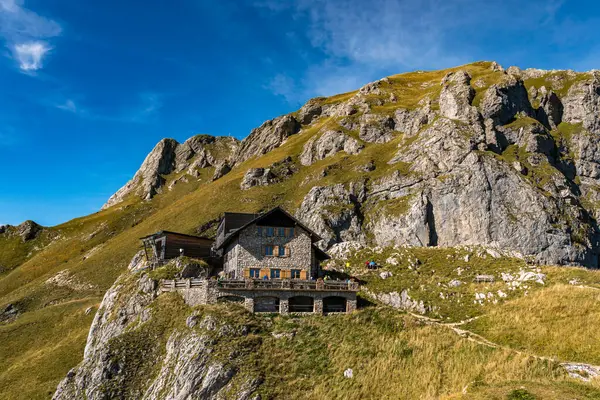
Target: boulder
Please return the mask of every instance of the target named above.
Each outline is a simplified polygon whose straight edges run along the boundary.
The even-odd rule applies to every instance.
[[[172,139],[163,139],[158,143],[146,158],[132,179],[109,198],[101,209],[105,209],[121,202],[128,196],[132,194],[149,201],[156,195],[162,192],[162,188],[167,182],[163,176],[176,172],[180,172],[187,168],[190,175],[198,177],[197,168],[205,168],[219,164],[228,163],[238,147],[239,140],[228,137],[215,137],[207,135],[196,135],[182,144]]]
[[[271,172],[269,168],[252,168],[247,171],[242,180],[240,187],[243,190],[247,190],[255,186],[265,186],[271,184],[274,180],[275,176]]]
[[[235,157],[235,165],[239,164],[250,158],[262,155],[282,145],[288,137],[297,133],[300,131],[301,125],[292,115],[285,115],[268,121],[262,124],[259,128],[253,129],[249,136],[242,141],[239,149]]]
[[[411,110],[400,108],[396,109],[394,116],[395,130],[403,133],[408,136],[414,136],[426,125],[432,122],[436,116],[436,112],[432,111],[430,105],[425,105],[427,106]]]
[[[572,124],[581,124],[584,129],[594,134],[600,134],[600,80],[595,78],[574,84],[569,90],[567,95],[563,100],[564,110],[563,121]]]
[[[214,174],[213,175],[212,180],[214,181],[221,178],[222,177],[231,171],[231,166],[227,163],[225,162],[220,164],[216,165]]]
[[[536,111],[536,118],[549,129],[556,129],[557,127],[562,121],[563,112],[564,108],[562,102],[553,90],[542,95],[539,108]]]
[[[298,116],[297,118],[300,123],[304,125],[309,125],[315,120],[320,117],[323,111],[320,99],[310,99],[298,112]]]
[[[430,308],[426,306],[422,300],[412,299],[407,290],[402,290],[399,294],[398,292],[382,293],[372,293],[366,289],[365,292],[388,306],[405,311],[415,312],[419,314],[426,314]]]
[[[43,227],[33,221],[29,220],[24,222],[18,226],[16,231],[18,236],[25,242],[35,239],[43,229]]]
[[[442,79],[442,88],[439,100],[440,114],[448,118],[460,120],[464,122],[475,121],[480,117],[476,107],[470,106],[475,96],[475,90],[470,86],[471,76],[465,71],[450,72]]]
[[[533,110],[529,101],[527,92],[522,80],[512,75],[507,75],[501,83],[493,85],[486,90],[480,105],[480,111],[483,118],[485,119],[489,118],[493,120],[496,125],[504,125],[512,121],[517,114],[521,113],[528,116],[533,116]]]
[[[311,138],[304,146],[302,154],[300,156],[300,163],[306,166],[310,165],[317,161],[334,155],[340,151],[344,151],[348,154],[354,155],[360,153],[364,146],[355,139],[340,131],[329,130],[323,133],[322,135]]]
[[[354,182],[346,186],[342,184],[321,187],[317,186],[312,188],[304,198],[302,203],[296,213],[296,217],[305,223],[324,239],[323,248],[329,247],[336,243],[347,241],[357,241],[364,244],[366,240],[362,226],[362,214],[360,210],[361,205],[366,199],[366,187],[364,182]]]

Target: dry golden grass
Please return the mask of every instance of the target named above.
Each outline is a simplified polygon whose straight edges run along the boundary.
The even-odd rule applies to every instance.
[[[0,398],[20,399],[45,398],[63,376],[79,362],[91,316],[82,316],[82,311],[90,304],[98,303],[103,293],[125,269],[132,256],[140,247],[139,238],[160,229],[193,233],[197,227],[230,210],[254,212],[280,204],[294,211],[311,187],[359,180],[367,177],[375,179],[396,170],[406,174],[410,166],[386,164],[400,146],[409,141],[400,134],[388,144],[367,144],[361,155],[349,157],[343,152],[302,169],[286,182],[240,192],[239,185],[245,170],[254,167],[265,167],[290,155],[297,158],[306,142],[320,131],[338,125],[336,118],[324,118],[288,139],[284,145],[259,158],[250,159],[219,180],[211,182],[211,169],[202,172],[202,181],[178,185],[147,203],[131,198],[116,207],[51,228],[59,239],[37,252],[15,246],[16,240],[0,242],[0,261],[11,269],[0,276],[0,308],[9,303],[17,304],[21,313],[16,322],[0,325]],[[298,398],[305,394],[318,398],[347,398],[356,394],[356,398],[407,398],[432,397],[455,393],[472,381],[494,382],[498,385],[505,380],[543,381],[545,385],[553,385],[555,372],[547,364],[534,362],[530,368],[527,359],[501,350],[492,350],[458,338],[441,328],[407,324],[402,330],[386,331],[387,322],[371,313],[360,313],[355,316],[327,319],[307,319],[300,335],[305,344],[288,351],[275,345],[284,362],[279,370],[269,370],[273,377],[285,376],[283,387],[273,383],[273,392],[288,395],[288,387],[302,388],[301,383],[311,389],[307,392],[299,391]],[[399,96],[399,102],[392,107],[412,107],[427,97],[434,97],[440,90],[439,82],[449,70],[406,74],[390,77],[390,90]],[[475,63],[451,69],[465,69],[484,84],[477,91],[478,99],[486,87],[498,81],[501,74],[491,71],[488,63]],[[44,281],[62,270],[68,270],[79,282],[94,285],[90,290],[78,291],[46,285]],[[587,353],[589,342],[583,340],[558,349],[568,354],[569,349],[577,355]],[[356,379],[348,381],[340,377],[347,364],[358,365]],[[373,159],[377,167],[371,174],[360,172],[358,167]],[[600,286],[600,279],[578,272],[586,283]],[[352,92],[330,98],[326,102],[342,102],[356,93]],[[392,323],[404,318],[393,312],[383,312]],[[578,326],[578,333],[591,334],[595,320],[590,327]],[[554,351],[551,345],[531,347],[532,351]],[[514,313],[521,313],[520,307],[535,307],[529,303],[515,303]],[[571,275],[561,272],[552,273],[565,283]],[[504,316],[499,306],[494,324],[503,322]],[[527,324],[514,322],[515,329],[523,329]],[[330,166],[329,174],[324,177],[319,172]],[[264,358],[276,362],[267,351]],[[88,257],[83,257],[96,247],[96,252]],[[327,354],[326,361],[320,362],[323,352]],[[526,338],[536,343],[536,337]]]
[[[460,337],[446,327],[426,325],[410,317],[385,308],[363,310],[353,315],[327,318],[308,318],[300,320],[285,320],[275,324],[275,328],[296,331],[294,339],[270,339],[264,343],[260,357],[266,368],[265,394],[275,398],[298,399],[433,399],[462,394],[464,388],[468,386],[468,393],[477,392],[478,388],[507,382],[550,383],[563,382],[564,374],[554,363],[515,353],[509,350],[489,348]],[[353,369],[354,378],[348,379],[342,375],[347,368]]]
[[[600,290],[559,284],[507,303],[493,310],[481,318],[469,324],[468,328],[482,335],[491,341],[534,354],[555,358],[561,361],[569,361],[589,363],[595,365],[600,365],[600,347],[598,343],[598,330],[600,326]]]

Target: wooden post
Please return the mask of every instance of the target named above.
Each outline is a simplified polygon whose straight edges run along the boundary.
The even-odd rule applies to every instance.
[[[253,313],[254,311],[254,299],[250,297],[246,297],[244,301],[244,306],[249,312]]]
[[[356,311],[357,307],[357,300],[355,299],[353,300],[347,299],[346,304],[346,312],[349,313]]]
[[[146,261],[150,261],[148,257],[147,243],[147,239],[144,239],[143,242],[144,250],[146,258]]]
[[[316,314],[323,314],[323,299],[319,298],[315,298],[314,301],[314,305],[313,312]]]
[[[280,309],[279,310],[280,314],[284,314],[284,315],[289,313],[289,300],[287,299],[280,299],[280,306],[279,304]]]

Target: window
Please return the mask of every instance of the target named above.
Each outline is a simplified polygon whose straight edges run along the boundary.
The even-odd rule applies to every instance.
[[[256,268],[251,268],[250,271],[250,277],[253,278],[258,279],[260,275],[260,269]]]
[[[286,237],[286,228],[280,227],[278,228],[277,229],[277,235],[281,237]]]
[[[296,269],[292,269],[291,272],[291,279],[300,279],[300,276],[301,270]]]
[[[267,227],[266,230],[266,236],[269,237],[273,237],[274,235],[274,228],[272,227]]]
[[[271,269],[270,272],[270,278],[273,279],[279,279],[280,277],[281,270],[279,269]]]
[[[278,256],[280,257],[284,257],[288,255],[287,247],[285,246],[279,246],[278,249]]]
[[[264,246],[264,252],[265,256],[273,256],[274,254],[274,246],[272,245],[268,245]]]
[[[293,228],[288,228],[286,229],[287,231],[287,235],[285,236],[292,238],[290,237],[294,237],[295,231],[295,229]]]

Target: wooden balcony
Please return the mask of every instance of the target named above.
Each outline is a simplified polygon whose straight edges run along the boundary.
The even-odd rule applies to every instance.
[[[312,281],[308,280],[274,279],[266,280],[253,279],[239,280],[215,280],[193,279],[178,279],[176,280],[165,280],[161,281],[160,286],[163,291],[167,291],[192,288],[198,288],[206,285],[213,286],[221,290],[243,291],[254,290],[278,290],[301,291],[350,291],[355,292],[359,291],[359,283],[351,281],[325,280]]]

